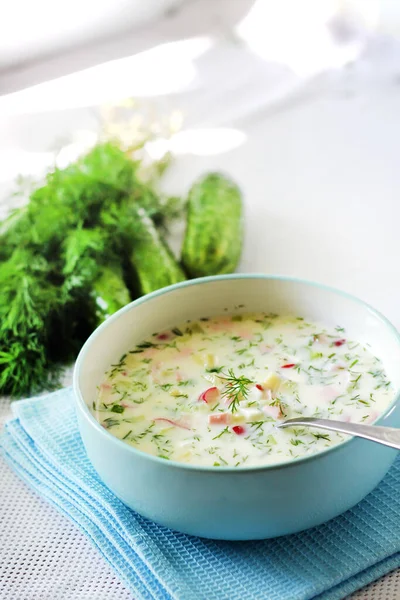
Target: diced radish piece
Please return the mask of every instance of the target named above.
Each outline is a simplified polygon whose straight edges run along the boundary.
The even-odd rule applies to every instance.
[[[233,432],[238,435],[243,435],[245,432],[246,431],[244,427],[240,425],[235,425],[237,426],[233,426],[232,429]]]
[[[272,417],[277,420],[277,419],[281,418],[282,414],[280,409],[279,406],[273,405],[267,405],[263,407],[263,409],[264,413]]]
[[[333,344],[334,346],[339,347],[345,344],[346,343],[346,339],[339,339],[341,340],[336,340]]]
[[[175,375],[176,379],[177,382],[181,382],[183,378],[180,372],[178,370]]]
[[[165,422],[177,427],[182,428],[188,430],[190,430],[190,427],[187,426],[181,422],[179,422],[172,420],[168,418],[156,418],[152,420],[155,422]]]
[[[102,383],[100,387],[103,389],[110,389],[113,387],[110,384],[106,383]]]
[[[123,375],[121,376],[125,376],[125,377],[129,374],[125,371],[124,370],[121,374]]]
[[[282,364],[281,368],[284,369],[292,368],[296,366],[296,364],[294,363],[291,363],[283,365]]]
[[[218,413],[220,414],[215,414],[209,415],[208,420],[209,424],[225,424],[225,425],[229,423],[231,415],[228,413]]]
[[[256,384],[255,386],[258,390],[263,391],[264,388],[263,387],[261,384]]]
[[[206,390],[200,395],[199,400],[201,400],[208,404],[213,404],[218,401],[219,396],[219,392],[218,388],[214,386],[215,387],[211,387]]]
[[[168,332],[164,332],[157,335],[157,339],[163,341],[167,340],[171,338],[171,334]]]

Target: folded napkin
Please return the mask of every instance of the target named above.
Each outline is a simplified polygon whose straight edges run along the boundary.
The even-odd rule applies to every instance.
[[[251,542],[226,542],[206,540],[177,533],[144,519],[121,503],[99,479],[88,460],[78,431],[71,388],[42,397],[13,403],[15,418],[7,423],[0,442],[6,459],[24,480],[76,522],[102,554],[137,600],[147,599],[212,600],[304,600],[315,598],[322,600],[340,599],[400,565],[400,456],[380,485],[358,506],[328,523],[303,533],[270,540]]]

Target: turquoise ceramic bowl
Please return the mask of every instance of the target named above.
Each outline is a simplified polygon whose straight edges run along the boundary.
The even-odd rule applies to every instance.
[[[362,301],[330,288],[295,279],[262,275],[229,275],[195,280],[170,287],[136,300],[115,314],[99,327],[86,342],[77,360],[74,376],[77,414],[81,433],[89,458],[100,477],[121,501],[142,515],[175,530],[199,536],[229,540],[246,540],[274,537],[292,533],[321,524],[351,508],[366,496],[384,476],[396,456],[396,451],[358,438],[352,438],[335,447],[308,457],[266,467],[202,467],[167,461],[144,453],[122,442],[99,425],[88,409],[96,397],[96,389],[110,364],[153,332],[168,328],[184,320],[230,312],[263,311],[298,314],[334,325],[339,323],[345,326],[349,336],[371,344],[373,352],[380,356],[396,389],[400,388],[400,336],[386,319]],[[400,404],[397,396],[393,403],[379,418],[377,424],[400,427]]]

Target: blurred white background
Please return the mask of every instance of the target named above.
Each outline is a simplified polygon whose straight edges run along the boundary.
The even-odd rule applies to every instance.
[[[178,38],[219,31],[227,31],[240,24],[251,11],[254,18],[251,26],[248,18],[241,31],[244,35],[250,34],[252,47],[272,59],[286,60],[297,51],[303,53],[302,60],[306,61],[305,52],[320,54],[322,63],[328,51],[323,29],[326,23],[330,22],[343,43],[345,38],[363,36],[366,31],[376,28],[383,33],[400,34],[400,3],[396,0],[148,0],[74,0],[54,2],[50,0],[15,0],[0,7],[0,93],[5,93],[112,59],[129,55],[154,45],[155,40],[171,41]],[[321,45],[317,51],[315,45],[318,40]]]

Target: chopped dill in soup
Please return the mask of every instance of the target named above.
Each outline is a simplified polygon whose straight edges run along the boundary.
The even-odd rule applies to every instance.
[[[96,418],[110,433],[140,450],[167,460],[218,467],[274,464],[315,453],[344,440],[346,436],[337,433],[299,427],[281,430],[274,426],[282,419],[307,416],[338,419],[344,421],[371,423],[387,408],[394,396],[394,391],[380,360],[371,353],[367,346],[347,338],[344,328],[332,328],[298,317],[253,313],[243,315],[223,316],[190,321],[166,331],[155,333],[123,356],[107,372],[92,408]]]

